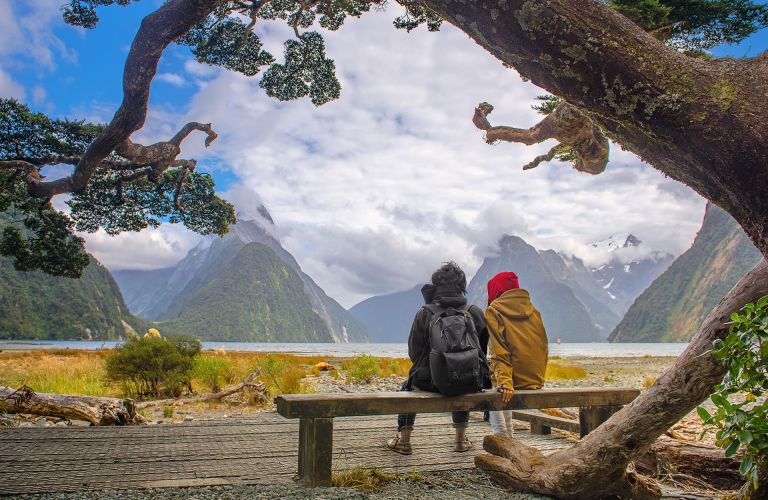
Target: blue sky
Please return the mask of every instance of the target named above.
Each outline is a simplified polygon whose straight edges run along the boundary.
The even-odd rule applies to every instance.
[[[208,151],[196,135],[185,141],[183,154],[197,159],[246,216],[263,200],[278,225],[284,245],[330,294],[349,306],[368,295],[409,288],[442,260],[455,259],[472,274],[503,233],[519,234],[539,248],[554,248],[596,262],[605,256],[592,254],[588,244],[616,233],[632,232],[645,242],[647,252],[658,250],[678,254],[687,248],[700,224],[704,201],[688,188],[669,180],[628,153],[613,148],[610,170],[594,179],[553,163],[525,173],[519,167],[551,146],[550,142],[532,147],[504,144],[489,148],[469,121],[474,105],[484,100],[496,105],[492,123],[531,126],[539,118],[529,107],[541,90],[525,82],[450,26],[437,33],[396,31],[391,25],[399,7],[393,5],[387,12],[367,14],[327,37],[328,55],[336,61],[343,88],[341,99],[317,109],[306,101],[279,103],[265,96],[255,79],[193,63],[187,48],[172,46],[165,52],[151,90],[150,113],[145,128],[136,134],[141,141],[167,139],[184,121],[210,121],[221,136]],[[141,19],[163,2],[146,0],[127,7],[100,8],[101,23],[91,31],[70,27],[61,22],[60,0],[0,0],[0,95],[17,97],[34,109],[55,116],[107,122],[121,101],[122,66]],[[167,226],[111,239],[104,234],[86,235],[88,249],[111,269],[163,267],[180,259],[201,238],[179,226]],[[713,52],[719,56],[754,56],[768,48],[768,30],[763,30],[738,45],[718,47]],[[290,30],[281,24],[267,23],[258,26],[267,50],[279,57]],[[397,260],[397,269],[380,264]]]

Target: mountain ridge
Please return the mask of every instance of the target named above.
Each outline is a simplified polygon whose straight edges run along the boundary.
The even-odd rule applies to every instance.
[[[754,246],[739,225],[728,213],[716,206],[708,203],[701,227],[691,247],[679,257],[637,298],[608,338],[612,342],[646,342],[687,341],[694,334],[705,317],[730,288],[763,257]]]
[[[326,294],[302,269],[294,257],[283,248],[276,234],[272,219],[267,210],[261,205],[258,219],[241,219],[221,238],[208,238],[192,249],[176,266],[152,272],[142,271],[115,271],[115,278],[124,291],[129,306],[133,312],[153,321],[166,321],[177,320],[186,302],[202,287],[214,279],[221,262],[231,262],[231,258],[251,243],[257,243],[267,248],[300,278],[311,309],[327,326],[331,338],[323,341],[344,342],[369,340],[364,326],[337,302]],[[251,304],[243,309],[246,315]],[[149,282],[150,288],[141,285]]]
[[[90,255],[90,262],[84,269],[82,277],[78,279],[51,276],[39,271],[23,272],[15,270],[10,258],[0,258],[0,338],[22,340],[120,340],[137,331],[146,330],[147,322],[129,313],[118,286],[108,270]]]

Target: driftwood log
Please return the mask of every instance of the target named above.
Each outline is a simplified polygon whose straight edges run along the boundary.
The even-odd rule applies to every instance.
[[[37,393],[30,388],[25,386],[15,390],[11,388],[0,386],[0,412],[9,413],[20,413],[86,421],[95,426],[114,425],[125,425],[138,424],[144,422],[144,418],[138,413],[134,400],[102,397],[76,396],[59,394]]]
[[[160,405],[181,405],[191,403],[218,400],[239,392],[249,392],[256,395],[260,400],[267,401],[267,392],[263,383],[255,380],[259,377],[257,373],[251,373],[243,382],[227,387],[217,392],[203,394],[195,396],[141,402],[136,404],[136,407],[140,409]]]
[[[739,474],[740,456],[725,457],[724,450],[715,446],[700,442],[678,440],[667,436],[661,436],[650,448],[646,454],[634,462],[636,472],[664,481],[701,488],[711,488],[719,490],[736,490],[744,484],[744,478]]]

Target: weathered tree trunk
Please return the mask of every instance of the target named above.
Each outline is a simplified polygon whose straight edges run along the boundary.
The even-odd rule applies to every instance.
[[[0,412],[11,413],[21,413],[87,421],[96,426],[111,425],[128,425],[141,423],[145,420],[136,410],[136,406],[133,400],[101,397],[77,396],[59,394],[37,393],[25,387],[17,390],[0,386]]]
[[[580,108],[613,139],[667,175],[686,184],[733,215],[764,255],[768,258],[768,197],[764,194],[768,181],[768,54],[754,58],[702,60],[689,57],[665,46],[627,18],[595,0],[505,0],[497,2],[469,2],[462,0],[423,0],[423,4],[462,30],[495,57],[514,68],[525,78]]]
[[[537,450],[506,437],[488,436],[484,439],[484,447],[490,454],[478,455],[475,460],[476,465],[487,472],[496,480],[515,489],[546,494],[561,498],[597,498],[614,494],[626,498],[657,498],[660,493],[659,489],[633,473],[626,472],[628,464],[644,455],[658,437],[709,396],[725,374],[725,368],[708,353],[714,340],[725,337],[730,313],[768,293],[768,261],[764,260],[740,280],[705,320],[686,350],[678,358],[673,366],[662,375],[652,387],[594,431],[570,448],[545,457]]]
[[[217,392],[202,394],[197,396],[141,402],[136,404],[136,408],[143,408],[161,405],[181,405],[196,402],[219,400],[236,393],[243,391],[250,391],[258,395],[261,399],[266,400],[267,396],[266,388],[262,382],[255,382],[258,375],[256,373],[252,373],[242,382],[225,388]]]
[[[677,482],[687,483],[692,486],[704,486],[721,490],[735,490],[740,488],[745,481],[739,472],[740,456],[726,457],[723,449],[718,447],[700,442],[684,441],[661,436],[649,449],[645,454],[634,462],[636,472],[655,478],[666,476]]]

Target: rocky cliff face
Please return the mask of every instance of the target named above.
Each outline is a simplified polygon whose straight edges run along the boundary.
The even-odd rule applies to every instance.
[[[708,204],[702,226],[690,249],[683,254],[637,298],[610,336],[611,342],[645,342],[688,341],[706,316],[718,302],[762,257],[740,227],[730,215],[714,205]]]

